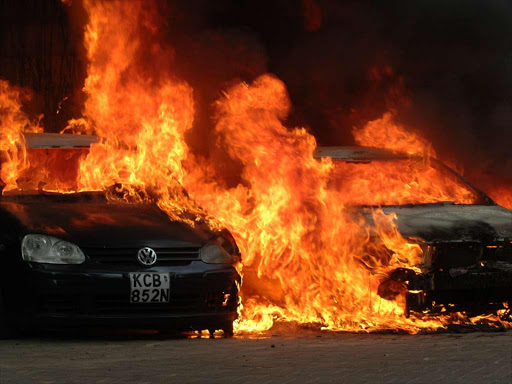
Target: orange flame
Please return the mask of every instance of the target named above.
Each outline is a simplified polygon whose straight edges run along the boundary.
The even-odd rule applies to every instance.
[[[8,82],[0,79],[0,121],[1,125],[0,148],[2,164],[0,178],[5,185],[4,189],[5,191],[17,189],[17,180],[19,176],[29,169],[29,165],[25,144],[24,132],[42,132],[42,127],[38,123],[31,122],[22,110],[22,102],[30,100],[32,94],[28,91],[17,87],[10,86]]]
[[[489,196],[496,202],[502,206],[512,210],[512,186],[495,186],[495,185],[488,190]]]
[[[363,127],[359,129],[353,129],[353,134],[357,143],[363,146],[377,147],[390,149],[394,151],[405,153],[413,155],[420,154],[435,156],[435,152],[433,152],[430,144],[418,135],[407,130],[398,124],[394,122],[394,116],[392,112],[387,112],[380,118],[369,122]]]
[[[302,128],[287,129],[282,123],[289,111],[290,103],[284,84],[274,77],[264,74],[250,85],[243,83],[232,87],[217,104],[217,132],[222,135],[229,155],[243,164],[242,183],[235,188],[226,190],[218,185],[208,191],[195,179],[185,181],[186,188],[195,199],[233,232],[244,253],[244,295],[249,296],[244,303],[244,319],[239,325],[239,330],[250,331],[268,329],[275,319],[319,324],[328,329],[362,329],[398,326],[414,330],[415,322],[402,318],[403,310],[397,303],[382,300],[376,294],[376,288],[384,273],[392,267],[418,264],[420,249],[418,245],[411,245],[398,233],[393,217],[384,215],[379,209],[373,212],[376,228],[370,232],[361,214],[346,207],[339,191],[328,186],[334,168],[331,159],[314,160],[315,139]],[[386,246],[369,246],[381,242]],[[386,249],[393,250],[391,258]]]
[[[193,126],[194,106],[191,88],[185,83],[158,69],[172,66],[172,56],[167,48],[157,43],[158,21],[156,10],[145,2],[137,1],[128,3],[116,1],[108,2],[85,1],[84,5],[90,20],[85,33],[85,43],[90,64],[84,90],[87,96],[82,119],[72,120],[65,131],[94,133],[102,139],[100,143],[93,145],[87,158],[81,162],[78,183],[78,190],[103,190],[115,184],[123,185],[126,198],[137,201],[146,199],[149,194],[157,197],[158,203],[169,215],[171,219],[182,219],[192,224],[199,217],[205,218],[205,214],[187,195],[182,186],[185,171],[183,165],[188,153],[184,135]],[[212,226],[216,226],[212,218],[207,218]],[[141,68],[141,61],[149,65]]]

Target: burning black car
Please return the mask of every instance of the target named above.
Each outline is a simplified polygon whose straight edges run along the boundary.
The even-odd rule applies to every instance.
[[[122,204],[108,203],[104,193],[97,192],[87,193],[55,194],[36,192],[4,193],[0,199],[0,256],[2,263],[0,270],[0,337],[8,337],[18,330],[46,327],[109,326],[139,328],[186,330],[223,330],[225,335],[233,335],[233,322],[237,317],[239,276],[234,266],[240,259],[240,253],[232,236],[225,230],[218,233],[198,224],[194,229],[185,223],[173,221],[154,204]],[[83,136],[43,134],[28,136],[27,148],[57,148],[85,148],[96,139]]]
[[[471,202],[459,203],[444,200],[415,204],[378,204],[386,214],[397,214],[398,231],[410,242],[420,245],[423,255],[421,263],[413,268],[396,268],[381,282],[378,292],[381,297],[391,300],[404,293],[406,300],[406,316],[412,311],[466,311],[473,314],[479,314],[499,309],[509,308],[512,303],[512,211],[498,205],[487,195],[475,187],[457,172],[431,156],[415,156],[379,148],[361,147],[319,147],[314,155],[318,158],[331,157],[336,165],[343,167],[342,172],[349,173],[356,168],[360,171],[370,164],[379,164],[380,169],[385,170],[387,165],[392,164],[402,175],[410,170],[408,164],[419,164],[430,172],[436,172],[436,177],[442,177],[445,183],[451,183],[463,192],[463,197]],[[371,225],[372,221],[371,212],[376,206],[361,204],[355,209],[363,214]],[[376,172],[375,177],[382,178],[383,174]],[[378,193],[378,188],[370,192]]]

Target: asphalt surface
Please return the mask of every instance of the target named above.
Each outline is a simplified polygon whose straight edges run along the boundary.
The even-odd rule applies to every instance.
[[[393,335],[334,333],[306,330],[293,329],[282,331],[273,331],[264,337],[256,338],[244,337],[207,339],[186,335],[163,335],[155,333],[96,331],[67,334],[49,333],[21,339],[0,341],[0,383],[212,383],[457,383],[512,383],[512,332],[482,332],[421,335]]]

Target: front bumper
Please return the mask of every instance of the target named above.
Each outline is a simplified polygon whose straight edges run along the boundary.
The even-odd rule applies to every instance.
[[[379,287],[379,295],[387,299],[393,299],[399,294],[405,294],[406,300],[406,310],[420,311],[441,309],[445,311],[454,311],[487,312],[491,310],[506,308],[505,303],[512,304],[512,265],[508,263],[496,262],[487,264],[484,263],[462,268],[451,268],[447,270],[435,270],[422,273],[418,273],[410,269],[404,268],[399,268],[393,271]]]
[[[138,328],[219,329],[237,318],[237,296],[240,277],[231,265],[209,265],[199,261],[195,261],[185,266],[162,266],[154,268],[129,267],[101,268],[85,265],[75,266],[28,264],[21,282],[4,287],[8,311],[14,317],[16,322],[24,327],[45,326],[73,327],[80,326],[108,326]],[[168,273],[170,277],[170,303],[156,303],[134,304],[129,302],[130,289],[129,272],[149,272]]]

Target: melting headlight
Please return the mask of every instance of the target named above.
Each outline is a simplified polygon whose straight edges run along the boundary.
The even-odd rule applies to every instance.
[[[82,264],[85,260],[85,256],[79,247],[69,242],[50,236],[34,234],[29,234],[23,238],[21,247],[23,260],[33,262],[55,264]]]
[[[235,243],[229,239],[222,237],[220,237],[214,241],[209,243],[202,247],[200,252],[202,261],[206,263],[213,264],[233,264],[239,261],[239,253]]]

